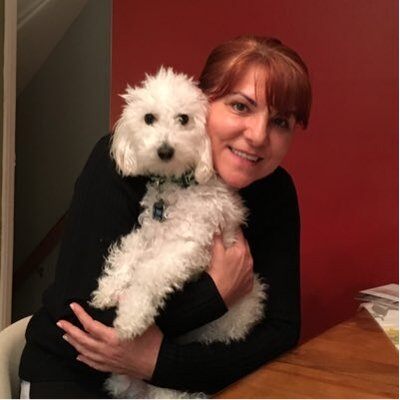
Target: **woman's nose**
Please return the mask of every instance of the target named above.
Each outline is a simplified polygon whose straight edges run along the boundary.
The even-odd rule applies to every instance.
[[[255,147],[259,147],[268,143],[269,138],[268,125],[268,113],[267,112],[255,115],[248,119],[248,123],[246,127],[245,134],[245,138]]]

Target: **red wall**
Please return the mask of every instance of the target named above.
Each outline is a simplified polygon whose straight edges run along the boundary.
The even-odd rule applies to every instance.
[[[314,100],[309,131],[297,133],[294,146],[285,163],[295,180],[299,196],[302,218],[302,276],[303,340],[354,314],[357,305],[353,298],[357,290],[398,280],[398,18],[398,6],[396,0],[240,0],[205,0],[199,1],[177,0],[149,0],[143,1],[113,0],[112,93],[111,120],[115,121],[120,112],[121,100],[116,94],[123,92],[127,82],[135,84],[142,80],[145,72],[153,72],[162,64],[198,76],[207,55],[214,46],[230,38],[246,33],[275,36],[298,51],[309,66],[313,86]]]

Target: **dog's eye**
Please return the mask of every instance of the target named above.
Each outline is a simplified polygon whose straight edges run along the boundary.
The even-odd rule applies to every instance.
[[[156,117],[152,114],[151,113],[147,113],[146,115],[145,113],[144,120],[147,125],[151,125],[156,121]]]
[[[182,126],[183,124],[183,126],[187,124],[189,120],[189,116],[186,114],[180,114],[179,116],[178,114],[178,119],[181,124]]]

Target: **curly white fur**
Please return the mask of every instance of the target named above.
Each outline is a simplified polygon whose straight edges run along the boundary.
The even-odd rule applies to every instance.
[[[239,196],[216,177],[212,168],[210,141],[205,131],[207,100],[191,79],[170,69],[161,68],[157,75],[147,77],[141,86],[133,89],[129,87],[125,96],[126,104],[114,134],[111,151],[120,172],[125,176],[157,174],[169,177],[181,175],[190,169],[194,169],[198,184],[183,188],[175,183],[167,182],[160,188],[148,183],[147,192],[141,203],[144,209],[139,218],[140,228],[123,237],[110,250],[103,273],[98,282],[98,289],[93,292],[91,304],[100,309],[116,306],[118,312],[113,324],[121,338],[133,338],[141,334],[152,324],[171,293],[182,288],[186,282],[195,279],[210,264],[212,240],[215,233],[222,232],[225,245],[232,246],[238,227],[245,222],[246,210]],[[243,339],[255,324],[263,318],[266,295],[266,286],[256,277],[252,292],[238,302],[222,317],[181,337],[180,342],[228,342]],[[146,398],[172,398],[205,397],[200,393],[192,394],[157,387],[119,375],[113,375],[106,383],[108,389],[114,397]],[[153,219],[153,206],[161,197],[166,205],[164,221]],[[173,149],[173,156],[167,160],[162,160],[157,152],[164,144]],[[151,123],[145,121],[145,114],[151,114],[154,118]],[[188,118],[182,122],[183,113]]]

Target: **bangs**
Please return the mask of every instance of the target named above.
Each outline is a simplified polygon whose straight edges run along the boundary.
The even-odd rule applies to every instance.
[[[307,74],[294,63],[290,60],[277,60],[272,56],[268,61],[266,66],[266,98],[269,109],[274,109],[280,115],[287,117],[293,115],[298,123],[304,128],[307,128],[311,105],[311,88]]]
[[[230,93],[248,68],[252,66],[259,66],[262,73],[257,77],[257,81],[265,81],[265,96],[270,111],[272,110],[282,116],[288,117],[294,115],[296,123],[305,128],[307,127],[310,113],[312,96],[307,67],[296,53],[287,48],[281,48],[279,52],[274,48],[266,50],[252,47],[240,52],[234,46],[223,54],[214,53],[208,61],[214,66],[203,74],[200,81],[202,90],[208,95],[209,99],[213,101]],[[258,83],[256,90],[260,90]]]

